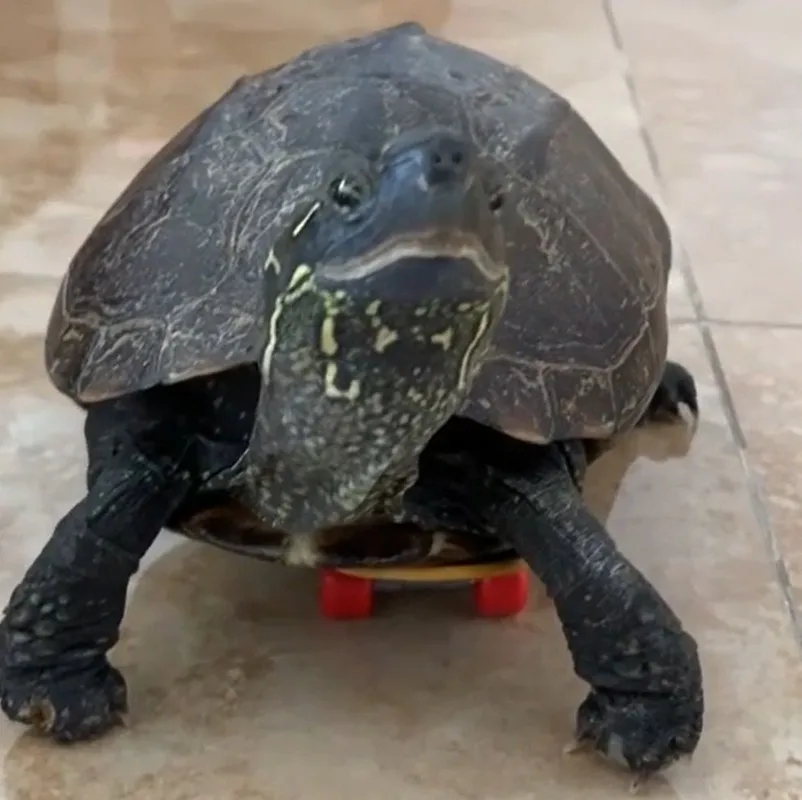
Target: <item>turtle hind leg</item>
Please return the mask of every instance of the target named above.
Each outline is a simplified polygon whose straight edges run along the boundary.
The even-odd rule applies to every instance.
[[[694,427],[698,419],[699,414],[698,393],[695,379],[685,367],[676,362],[668,361],[665,366],[663,375],[650,403],[639,424],[644,425],[651,423],[681,423]]]

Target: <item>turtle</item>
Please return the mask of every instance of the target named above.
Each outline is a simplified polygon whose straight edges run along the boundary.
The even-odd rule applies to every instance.
[[[587,466],[619,436],[651,421],[699,416],[696,382],[686,367],[668,358],[667,290],[673,241],[664,215],[569,100],[522,70],[409,22],[316,46],[277,66],[238,79],[151,158],[91,231],[70,262],[54,303],[44,341],[46,369],[55,388],[85,411],[86,494],[65,514],[12,593],[0,622],[0,698],[5,715],[64,743],[96,737],[108,731],[129,707],[125,680],[106,655],[119,638],[128,583],[161,530],[170,529],[252,556],[309,566],[491,558],[516,553],[543,582],[562,625],[575,671],[590,688],[575,717],[576,738],[640,776],[652,775],[696,750],[702,731],[704,704],[698,644],[650,582],[623,554],[586,505],[581,489]]]

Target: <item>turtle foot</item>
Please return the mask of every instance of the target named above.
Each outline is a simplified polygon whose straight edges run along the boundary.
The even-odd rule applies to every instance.
[[[668,361],[666,365],[662,379],[641,422],[643,424],[651,422],[664,423],[674,423],[681,422],[691,427],[695,427],[699,415],[698,394],[695,380],[688,370],[679,363]]]
[[[652,777],[682,758],[691,756],[699,742],[702,726],[703,703],[701,698],[685,698],[679,703],[679,698],[669,695],[637,694],[594,689],[578,709],[575,744],[565,749],[567,753],[590,745],[605,757],[634,773],[632,788],[634,792]]]
[[[18,668],[5,669],[0,677],[0,706],[10,719],[26,724],[62,743],[69,743],[98,737],[117,725],[125,724],[124,715],[127,709],[127,691],[123,676],[102,657],[91,669],[68,673],[59,673]]]

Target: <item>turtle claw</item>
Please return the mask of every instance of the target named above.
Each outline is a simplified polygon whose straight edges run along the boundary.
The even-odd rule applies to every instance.
[[[639,794],[656,780],[659,781],[661,778],[661,771],[652,769],[650,770],[643,770],[635,773],[629,785],[629,794],[634,796]],[[693,760],[691,755],[682,755],[677,758],[677,762],[682,761],[689,761]]]
[[[654,780],[658,772],[651,770],[645,770],[634,774],[628,788],[628,793],[632,796],[640,795]]]
[[[641,770],[634,774],[628,786],[628,793],[633,796],[640,794],[648,785],[653,779],[656,773],[651,770]],[[566,757],[591,750],[594,746],[592,739],[576,737],[562,748],[562,754]]]
[[[588,750],[591,744],[590,740],[586,739],[574,738],[573,740],[565,745],[562,750],[563,755],[567,756],[576,754]]]

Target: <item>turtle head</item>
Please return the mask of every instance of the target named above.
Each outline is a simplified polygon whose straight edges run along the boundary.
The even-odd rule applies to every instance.
[[[334,173],[274,250],[272,269],[283,276],[280,289],[271,301],[262,365],[263,385],[251,452],[274,463],[271,495],[277,523],[290,532],[344,523],[367,511],[389,481],[414,479],[416,457],[433,433],[460,408],[484,359],[494,329],[506,302],[508,278],[500,216],[501,198],[489,190],[475,150],[466,138],[433,128],[404,134],[389,144],[376,160],[347,161]],[[263,486],[272,481],[266,474],[258,479]]]

